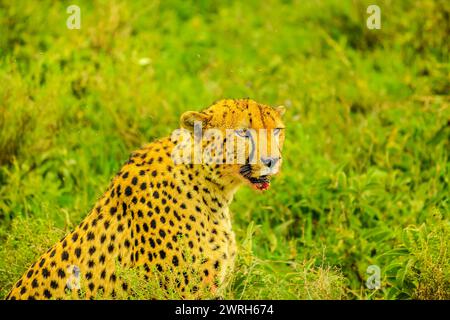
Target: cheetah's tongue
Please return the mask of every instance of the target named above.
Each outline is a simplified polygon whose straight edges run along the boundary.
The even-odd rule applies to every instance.
[[[269,189],[270,185],[270,182],[262,182],[260,183],[255,183],[254,185],[256,189],[264,191],[268,189]]]

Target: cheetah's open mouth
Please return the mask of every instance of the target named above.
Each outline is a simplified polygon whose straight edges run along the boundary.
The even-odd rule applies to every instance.
[[[248,164],[241,166],[240,173],[241,175],[250,182],[250,183],[255,189],[264,191],[270,188],[270,176],[268,175],[264,175],[257,177],[252,177],[251,174],[252,173],[251,166]]]

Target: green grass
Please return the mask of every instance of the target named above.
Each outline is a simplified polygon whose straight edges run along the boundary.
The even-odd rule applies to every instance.
[[[132,150],[177,128],[182,111],[202,109],[217,99],[248,97],[270,105],[286,104],[287,133],[282,174],[275,179],[270,190],[262,195],[245,188],[239,191],[232,206],[240,250],[235,273],[223,296],[229,299],[450,299],[450,234],[449,211],[450,65],[449,61],[450,5],[447,1],[312,1],[267,0],[262,6],[259,1],[127,1],[0,1],[0,297],[4,296],[30,263],[82,219]],[[370,30],[365,27],[367,5],[378,3],[382,14],[382,30]],[[76,3],[81,7],[82,30],[66,29],[66,6]],[[375,291],[366,287],[368,265],[378,265],[381,270],[381,288]],[[136,280],[136,298],[148,298],[146,286]]]

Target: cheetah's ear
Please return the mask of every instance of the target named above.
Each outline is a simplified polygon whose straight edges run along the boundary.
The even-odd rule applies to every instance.
[[[282,115],[283,116],[286,111],[286,107],[281,105],[279,107],[278,105],[275,109],[281,118]]]
[[[193,131],[195,122],[201,122],[202,127],[204,127],[211,117],[203,113],[192,111],[188,111],[184,113],[183,113],[180,119],[180,125],[184,128]]]

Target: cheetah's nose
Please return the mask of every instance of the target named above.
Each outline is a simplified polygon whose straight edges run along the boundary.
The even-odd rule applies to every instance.
[[[270,169],[272,169],[281,158],[279,157],[261,157],[261,160],[264,165]]]

